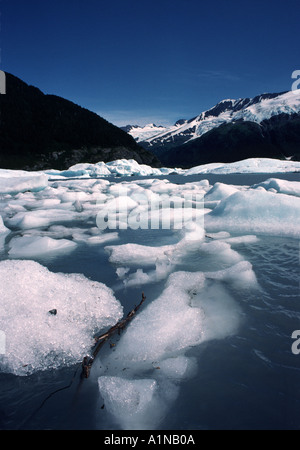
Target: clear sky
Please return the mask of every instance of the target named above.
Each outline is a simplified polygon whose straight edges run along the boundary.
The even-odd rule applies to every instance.
[[[37,86],[45,93],[59,95],[93,111],[117,125],[154,123],[161,124],[170,124],[181,118],[192,118],[225,98],[253,97],[264,92],[279,92],[292,89],[292,71],[300,69],[300,0],[294,0],[151,0],[0,0],[1,22],[0,38],[1,56],[0,69],[14,74],[29,84]]]

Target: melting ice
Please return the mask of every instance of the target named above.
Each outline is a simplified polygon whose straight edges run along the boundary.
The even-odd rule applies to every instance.
[[[190,354],[189,350],[211,340],[223,339],[236,333],[241,324],[242,316],[234,292],[240,292],[244,289],[259,289],[255,272],[251,264],[243,258],[238,246],[254,243],[265,235],[282,236],[300,239],[300,183],[271,178],[252,186],[235,186],[222,183],[209,184],[207,180],[177,184],[165,179],[152,179],[117,182],[94,178],[100,175],[151,174],[132,162],[118,161],[110,164],[78,165],[67,171],[30,174],[21,172],[9,178],[10,171],[0,171],[0,299],[0,329],[6,335],[6,353],[0,356],[1,371],[22,375],[76,363],[91,350],[94,334],[116,323],[123,316],[123,309],[115,291],[103,283],[94,281],[80,274],[53,273],[41,264],[39,258],[49,256],[58,258],[83,246],[105,249],[108,259],[123,290],[161,282],[161,292],[141,310],[122,335],[114,351],[100,357],[93,373],[93,379],[99,388],[99,402],[105,403],[107,413],[118,427],[126,429],[157,427],[178,396],[181,384],[197,373],[197,362]],[[150,211],[149,200],[163,195],[178,199],[183,195],[200,195],[202,208],[197,217],[201,222],[187,224],[181,229],[177,228],[180,208],[170,209],[173,226],[170,231],[172,238],[167,243],[162,237],[154,243],[134,242],[124,230],[97,228],[97,215],[102,208],[112,212],[117,202],[121,208],[119,218],[126,221],[125,212],[144,214],[151,221],[154,217],[161,226],[165,210]],[[257,167],[258,160],[238,163],[229,170],[238,170]],[[284,170],[296,170],[287,162],[280,162]],[[171,172],[161,170],[150,175],[165,175]],[[120,188],[126,191],[126,198],[120,196]],[[192,262],[196,254],[198,264],[194,268]],[[81,176],[81,180],[72,180],[72,176]],[[273,162],[273,167],[279,168],[279,162]],[[220,165],[213,170],[223,170]],[[55,309],[57,314],[48,313]]]

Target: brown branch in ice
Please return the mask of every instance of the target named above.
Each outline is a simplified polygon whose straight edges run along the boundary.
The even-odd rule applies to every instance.
[[[94,361],[96,357],[100,350],[108,339],[112,337],[112,335],[116,332],[120,333],[126,326],[129,322],[135,315],[146,299],[144,293],[142,293],[142,299],[139,305],[135,307],[132,311],[130,311],[126,317],[120,320],[117,324],[110,328],[107,332],[96,338],[95,337],[96,344],[94,348],[91,356],[85,356],[82,363],[82,375],[85,379],[89,377],[91,368]]]

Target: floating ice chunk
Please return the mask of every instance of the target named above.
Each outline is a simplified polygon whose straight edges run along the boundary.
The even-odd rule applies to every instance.
[[[60,198],[62,202],[70,202],[75,203],[76,201],[78,202],[82,202],[91,200],[91,195],[83,191],[78,191],[80,192],[74,191],[68,191],[61,194]]]
[[[78,168],[79,169],[69,169],[61,171],[52,169],[50,170],[46,170],[45,172],[50,178],[50,180],[64,178],[78,178],[90,176],[87,170]]]
[[[194,295],[191,304],[192,306],[201,308],[204,312],[204,319],[202,322],[202,342],[214,339],[223,339],[236,333],[238,330],[240,323],[240,309],[238,305],[223,286],[215,282],[216,283],[205,283],[205,288]]]
[[[6,204],[6,205],[2,210],[3,215],[6,215],[6,217],[11,217],[17,213],[20,212],[26,212],[26,210],[24,206],[18,203],[20,202],[17,201],[10,201],[10,202]]]
[[[241,288],[257,288],[258,284],[257,279],[252,267],[251,263],[247,261],[240,261],[240,262],[226,269],[221,270],[213,272],[206,272],[205,275],[207,278],[221,280],[229,281],[233,283],[236,287]]]
[[[11,258],[28,258],[63,252],[64,253],[74,250],[77,245],[75,242],[65,239],[53,239],[49,237],[27,236],[26,235],[22,237],[14,237],[9,243],[9,249],[8,253]]]
[[[160,370],[163,375],[176,381],[181,381],[188,378],[192,377],[196,372],[197,368],[197,364],[194,358],[183,356],[185,355],[181,355],[173,358],[168,358],[164,360],[159,363]]]
[[[222,170],[223,167],[226,166],[224,163],[208,163],[210,164],[206,164],[198,166],[193,167],[187,170],[184,175],[186,176],[191,175],[200,174],[211,173],[215,173],[213,172],[219,169]]]
[[[39,191],[45,189],[48,185],[48,176],[44,174],[32,174],[20,171],[13,171],[9,172],[0,170],[0,193],[4,194],[15,194],[19,192],[32,191]]]
[[[220,201],[228,197],[236,192],[242,188],[240,186],[239,189],[235,186],[233,186],[221,183],[215,183],[211,189],[209,190],[205,196],[205,207],[213,209],[214,208],[220,203]],[[245,189],[244,186],[243,189]]]
[[[300,182],[292,182],[290,181],[273,178],[269,178],[269,179],[261,183],[252,186],[252,188],[256,189],[262,187],[270,192],[276,192],[289,195],[300,197]]]
[[[178,189],[178,185],[172,183],[168,180],[154,180],[150,187],[151,191],[156,193],[163,194],[171,194]]]
[[[145,273],[142,269],[138,269],[135,273],[130,275],[125,281],[124,279],[124,285],[128,287],[133,286],[138,286],[156,281],[155,272],[150,274]]]
[[[182,231],[182,239],[177,244],[171,245],[166,245],[154,247],[131,243],[127,244],[105,247],[105,250],[110,254],[109,261],[120,265],[152,266],[155,265],[160,261],[168,261],[175,263],[181,261],[184,256],[196,248],[198,248],[204,237],[204,229],[196,224],[192,223],[183,230]]]
[[[212,255],[213,258],[217,259],[218,262],[222,262],[231,265],[237,262],[241,261],[242,257],[239,253],[232,249],[229,243],[218,240],[212,241],[200,244],[200,251],[208,255]]]
[[[148,360],[153,361],[175,355],[179,351],[200,343],[202,338],[203,312],[198,308],[192,308],[190,305],[190,297],[189,293],[193,288],[199,291],[204,284],[205,276],[201,273],[177,272],[170,275],[168,281],[166,288],[158,299],[148,305],[146,309],[142,310],[139,314],[129,326],[119,343],[114,354],[117,359],[131,361],[131,363]]]
[[[144,273],[143,269],[139,269],[134,273],[129,275],[123,282],[126,287],[132,286],[136,286],[151,283],[157,282],[164,279],[174,270],[174,266],[168,258],[160,260],[156,260],[156,266],[155,270],[148,272],[150,273]]]
[[[106,210],[109,211],[109,210],[116,211],[129,211],[134,208],[138,205],[136,201],[135,201],[131,198],[127,196],[119,196],[115,198],[112,198],[114,199],[108,201],[105,205]]]
[[[177,169],[162,167],[164,168],[153,168],[147,165],[138,163],[134,160],[119,159],[117,160],[105,163],[101,161],[95,164],[87,163],[80,163],[72,166],[68,169],[63,171],[53,170],[48,170],[44,172],[53,179],[56,178],[73,178],[90,177],[92,178],[104,176],[130,176],[134,175],[139,176],[155,176],[168,175],[171,173],[184,173],[184,170],[177,168]]]
[[[215,276],[217,280],[209,279],[201,272],[175,272],[170,275],[165,288],[161,295],[138,314],[128,326],[117,345],[113,354],[108,355],[101,364],[111,376],[101,376],[98,381],[101,394],[109,411],[122,428],[132,428],[131,417],[135,419],[134,426],[138,429],[143,429],[145,422],[150,429],[159,423],[166,411],[177,396],[179,389],[178,384],[183,380],[195,375],[197,367],[194,359],[187,357],[184,353],[191,347],[212,339],[221,339],[236,332],[240,322],[240,309],[218,280],[226,278],[223,272]],[[151,380],[147,380],[149,392],[147,398],[147,404],[140,408],[136,391],[136,378],[141,378],[143,373],[148,373],[152,370]],[[116,377],[124,368],[128,368],[125,375],[129,378],[125,380]],[[155,390],[152,396],[152,388],[150,382],[156,379]]]
[[[40,209],[42,210],[37,210],[17,213],[13,218],[7,220],[8,226],[24,230],[33,228],[46,227],[58,222],[69,222],[81,216],[80,214],[73,211],[57,209]]]
[[[184,175],[192,175],[204,173],[214,173],[218,174],[239,173],[279,173],[286,172],[284,173],[300,171],[300,162],[294,161],[287,161],[265,158],[250,158],[248,159],[227,164],[223,163],[213,163],[194,167],[186,171]]]
[[[111,233],[107,233],[101,234],[97,236],[92,236],[87,238],[86,243],[90,245],[104,244],[110,241],[114,241],[119,239],[119,235],[117,232],[113,232]]]
[[[99,162],[95,164],[85,163],[83,163],[77,164],[70,167],[67,172],[79,171],[83,171],[84,175],[89,175],[90,177],[107,176],[111,174],[110,170],[109,170],[104,162]]]
[[[214,184],[214,186],[206,193],[205,198],[205,202],[218,201],[222,200],[227,197],[238,191],[236,187],[218,182]]]
[[[123,429],[150,429],[154,426],[150,419],[150,427],[149,424],[149,416],[152,417],[153,408],[157,406],[158,400],[156,402],[156,406],[152,404],[157,391],[157,381],[150,379],[128,380],[120,377],[108,376],[103,376],[98,379],[99,389],[105,405],[109,413],[115,417],[121,425]]]
[[[3,220],[1,214],[0,217],[0,234],[5,233],[7,233],[11,231],[4,225]]]
[[[173,245],[167,245],[159,247],[144,246],[139,244],[127,243],[129,244],[125,244],[105,247],[105,250],[110,254],[109,261],[116,264],[123,265],[154,266],[157,260],[168,257],[168,253],[173,249]]]
[[[9,225],[14,228],[15,227],[22,229],[26,229],[42,227],[47,226],[51,223],[49,219],[45,213],[40,211],[34,211],[30,212],[26,211],[27,212],[20,212],[16,214],[13,218],[8,221]]]
[[[116,269],[116,273],[118,277],[118,278],[123,279],[125,276],[130,270],[130,268],[126,267],[120,267]]]
[[[89,353],[94,343],[93,335],[115,324],[124,314],[121,306],[114,296],[112,291],[104,284],[90,280],[80,274],[69,274],[53,273],[41,265],[33,261],[19,261],[7,260],[0,262],[0,330],[4,330],[6,337],[6,355],[0,355],[0,370],[13,373],[17,375],[24,375],[40,370],[45,370],[73,364],[82,361],[83,357]],[[56,316],[48,313],[53,309],[57,310]]]
[[[225,231],[234,232],[240,234],[250,233],[259,234],[265,234],[290,237],[299,238],[300,234],[300,198],[289,195],[272,193],[264,190],[254,189],[241,191],[234,194],[220,202],[218,206],[211,212],[205,215],[205,227],[208,232],[213,231]]]
[[[219,231],[221,232],[213,233],[208,233],[210,234],[206,236],[213,239],[221,239],[230,238],[230,233],[223,231]]]
[[[114,353],[114,360],[128,361],[132,364],[144,361],[157,361],[171,357],[177,357],[179,353],[208,339],[215,338],[221,338],[235,332],[239,324],[239,309],[232,298],[222,286],[213,284],[206,286],[206,275],[201,272],[175,272],[170,275],[165,289],[159,297],[140,312],[128,327]],[[219,273],[214,276],[218,279],[231,278],[237,278],[240,273],[250,271],[250,267],[236,269],[235,273]],[[208,307],[212,319],[208,318],[207,311]],[[213,309],[210,308],[209,302],[213,303]]]
[[[4,248],[5,242],[7,236],[10,232],[10,230],[4,225],[3,220],[1,214],[0,216],[0,251]]]
[[[254,243],[259,241],[259,238],[255,235],[246,235],[242,236],[236,236],[222,239],[224,242],[229,243],[232,247],[232,245],[249,244]]]
[[[88,231],[82,228],[76,227],[68,227],[61,225],[51,225],[47,230],[33,229],[25,230],[23,235],[30,236],[38,236],[42,237],[43,236],[50,237],[54,239],[71,239],[75,241],[85,241],[89,236]]]

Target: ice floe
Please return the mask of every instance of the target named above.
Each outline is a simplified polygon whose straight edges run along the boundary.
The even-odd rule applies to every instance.
[[[300,172],[300,161],[280,160],[265,158],[250,158],[248,159],[231,163],[212,163],[194,167],[185,171],[184,175],[207,174],[221,174],[244,173],[277,173]]]
[[[9,232],[8,228],[4,225],[3,220],[1,214],[0,216],[0,234],[6,233]]]
[[[97,253],[97,246],[102,246],[101,255],[114,269],[118,285],[116,289],[128,289],[155,283],[159,293],[143,308],[121,336],[114,351],[99,360],[94,373],[100,393],[99,398],[120,428],[155,428],[178,394],[181,383],[196,373],[197,368],[190,350],[211,339],[222,339],[237,332],[241,321],[240,309],[234,297],[236,291],[258,288],[256,275],[251,264],[243,258],[240,247],[255,244],[264,235],[300,238],[300,183],[272,178],[253,186],[218,183],[211,185],[207,179],[181,184],[160,177],[169,173],[148,171],[132,162],[118,162],[94,165],[77,165],[65,172],[50,171],[33,175],[31,181],[27,171],[17,176],[7,171],[0,178],[0,232],[1,261],[0,266],[0,329],[6,335],[6,354],[0,356],[0,370],[20,375],[79,362],[91,349],[94,334],[103,328],[114,325],[122,316],[123,309],[111,290],[103,284],[89,280],[82,275],[54,273],[32,260],[48,255],[58,257],[87,245],[86,251]],[[220,174],[242,171],[297,171],[296,163],[255,160],[218,168]],[[101,176],[130,174],[151,175],[152,179],[116,180],[96,178]],[[148,230],[167,230],[167,240],[163,234],[156,240],[143,238]],[[112,219],[101,229],[100,219],[110,215]],[[184,205],[186,215],[183,221],[182,210]],[[58,314],[49,314],[54,308]]]
[[[89,177],[93,178],[105,176],[134,176],[157,176],[168,175],[171,173],[184,173],[184,169],[162,168],[153,168],[150,166],[144,164],[140,164],[133,160],[121,159],[105,163],[101,161],[95,164],[85,163],[75,165],[66,170],[60,171],[51,170],[44,172],[52,178],[68,177],[70,178],[85,177]]]
[[[248,287],[256,287],[256,279],[251,265],[246,262],[241,262],[226,270],[212,273],[178,271],[171,274],[161,295],[136,316],[119,341],[113,353],[103,358],[99,363],[98,373],[100,373],[98,380],[100,395],[105,404],[107,412],[112,416],[117,425],[123,429],[150,429],[157,426],[178,395],[181,383],[197,374],[197,365],[194,358],[186,353],[190,348],[212,339],[222,339],[236,332],[240,324],[241,317],[239,308],[229,293],[219,282],[224,281],[229,283],[238,282],[242,273],[248,280]],[[217,280],[213,284],[208,280]]]
[[[261,187],[268,191],[276,192],[289,195],[300,197],[300,182],[293,182],[274,178],[270,178],[265,181],[258,184],[252,186],[252,188],[261,188]]]
[[[264,188],[260,189],[256,188],[234,193],[221,201],[211,212],[205,215],[205,227],[207,231],[224,231],[233,232],[239,234],[247,234],[251,233],[263,235],[287,236],[296,238],[300,238],[300,201],[299,197],[266,191]]]
[[[49,237],[29,236],[25,236],[19,237],[15,237],[9,241],[9,248],[8,255],[12,258],[29,258],[33,257],[57,254],[65,253],[72,251],[78,245],[74,242],[66,239],[53,239]]]
[[[48,175],[41,173],[36,173],[20,171],[12,171],[1,169],[0,172],[0,194],[15,194],[19,192],[32,191],[39,191],[45,189],[46,186],[48,186]]]
[[[104,284],[90,280],[80,274],[70,274],[54,273],[34,261],[5,260],[0,262],[0,330],[6,334],[6,350],[4,355],[0,355],[0,371],[11,372],[17,375],[25,375],[40,370],[55,368],[80,362],[83,356],[88,353],[93,345],[93,335],[105,328],[111,326],[123,316],[123,309],[114,296],[112,291]],[[55,309],[57,313],[55,315],[48,312]]]

